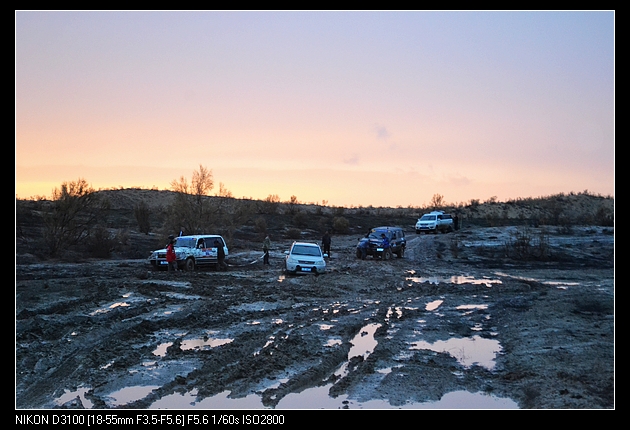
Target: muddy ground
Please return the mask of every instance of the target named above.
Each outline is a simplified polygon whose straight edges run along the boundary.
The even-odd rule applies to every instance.
[[[248,408],[551,408],[614,408],[614,233],[612,228],[590,227],[526,229],[532,240],[528,249],[510,249],[510,242],[519,232],[516,227],[472,228],[433,236],[407,232],[408,246],[404,258],[389,261],[359,260],[355,257],[356,235],[334,237],[328,273],[318,276],[284,276],[283,253],[291,241],[275,241],[270,267],[263,266],[258,243],[231,249],[228,272],[205,270],[173,273],[151,271],[144,260],[96,260],[80,263],[52,263],[16,264],[16,408]]]

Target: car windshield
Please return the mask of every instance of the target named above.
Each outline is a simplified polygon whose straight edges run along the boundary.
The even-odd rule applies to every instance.
[[[369,239],[373,239],[382,240],[381,235],[382,234],[384,233],[388,238],[391,238],[391,234],[390,232],[378,231],[374,231],[376,232],[371,232],[368,236]]]
[[[423,215],[421,219],[421,221],[429,221],[436,220],[436,215]]]
[[[297,255],[316,256],[320,257],[321,256],[321,252],[319,248],[315,246],[299,245],[294,245],[292,249],[291,253]]]
[[[196,243],[194,238],[182,237],[178,237],[175,242],[175,246],[179,247],[183,247],[194,248],[196,244]]]

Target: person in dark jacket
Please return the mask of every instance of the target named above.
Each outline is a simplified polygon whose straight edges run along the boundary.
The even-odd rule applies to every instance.
[[[221,270],[227,270],[227,265],[225,262],[225,251],[222,243],[217,239],[215,239],[214,244],[214,245],[217,249],[217,258],[218,268]]]
[[[269,265],[269,253],[271,246],[271,242],[269,236],[267,235],[264,240],[263,243],[263,253],[264,251],[263,264],[265,265]]]
[[[327,230],[322,238],[323,253],[328,255],[329,258],[330,256],[331,237],[329,231]]]

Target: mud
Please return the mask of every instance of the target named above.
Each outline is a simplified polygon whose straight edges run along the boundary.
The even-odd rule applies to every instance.
[[[472,228],[442,235],[408,235],[406,256],[388,261],[358,260],[354,254],[358,236],[334,236],[328,273],[318,276],[285,276],[282,270],[283,253],[291,241],[275,242],[270,266],[263,266],[257,244],[232,250],[227,273],[210,270],[172,273],[152,271],[143,260],[95,260],[82,263],[16,264],[15,334],[16,340],[16,408],[140,408],[351,408],[544,408],[555,409],[614,408],[614,235],[611,228],[592,227],[574,228],[569,235],[555,229],[545,231],[545,258],[533,254],[514,258],[506,247],[514,227]],[[540,235],[541,229],[532,229],[527,234]]]

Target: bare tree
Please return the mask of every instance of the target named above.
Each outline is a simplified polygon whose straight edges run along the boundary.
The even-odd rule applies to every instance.
[[[53,190],[52,197],[53,203],[50,211],[44,215],[44,240],[51,255],[55,256],[65,247],[75,245],[90,235],[91,230],[106,213],[109,206],[109,201],[96,195],[95,190],[89,185],[85,179],[80,178],[76,181],[62,183],[61,187]]]
[[[439,194],[434,194],[431,200],[431,207],[432,205],[434,209],[438,209],[442,207],[444,204],[444,196]]]

